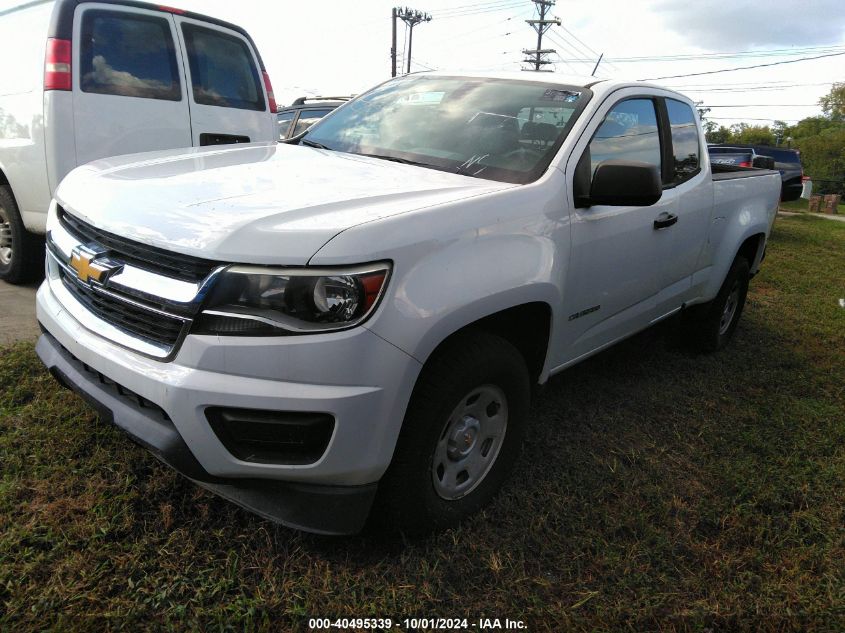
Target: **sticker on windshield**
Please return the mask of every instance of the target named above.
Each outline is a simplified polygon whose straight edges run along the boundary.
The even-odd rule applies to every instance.
[[[580,92],[575,92],[567,90],[556,89],[548,88],[542,95],[541,100],[544,100],[560,102],[573,102],[578,100],[581,94]]]

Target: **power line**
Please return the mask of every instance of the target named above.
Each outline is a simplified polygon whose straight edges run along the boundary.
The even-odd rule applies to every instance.
[[[728,87],[762,85],[768,85],[789,84],[795,80],[790,79],[785,80],[748,80],[740,82],[731,83],[721,82],[714,84],[695,83],[693,84],[681,84],[677,87],[688,87],[686,88],[697,87],[706,88],[716,86],[723,87]],[[825,84],[830,84],[834,82],[822,82]],[[809,86],[814,84],[805,84]]]
[[[493,0],[490,2],[486,2],[448,7],[438,11],[438,16],[471,11],[483,10],[513,1],[514,0]]]
[[[794,63],[804,61],[815,60],[830,57],[845,55],[845,51],[841,52],[831,53],[812,57],[808,57],[791,60],[785,60],[763,64],[758,64],[749,66],[692,73],[641,79],[641,81],[651,81],[677,78],[706,75],[744,70],[765,67]]]
[[[831,85],[834,82],[822,82],[820,83],[790,84],[777,86],[769,86],[765,85],[755,86],[750,86],[746,88],[697,88],[673,87],[673,89],[682,90],[685,92],[727,92],[734,93],[757,92],[765,91],[770,92],[774,91],[787,90],[798,87]]]
[[[742,120],[765,121],[775,121],[794,122],[798,122],[803,119],[793,119],[771,118],[738,117],[714,117],[706,116],[703,118],[710,120]]]
[[[819,104],[746,104],[726,105],[720,104],[718,105],[706,105],[705,107],[714,108],[731,107],[729,108],[740,107],[815,107]]]
[[[623,63],[637,63],[645,61],[660,62],[690,61],[708,59],[717,59],[767,57],[790,56],[812,53],[828,53],[845,51],[845,47],[837,45],[833,46],[810,47],[789,49],[764,49],[756,51],[723,52],[669,55],[641,56],[627,56],[623,58],[608,58],[612,61]]]
[[[477,32],[481,30],[499,25],[512,20],[517,19],[526,13],[525,9],[504,19],[490,22],[456,34],[447,35],[431,40],[427,40],[429,44],[440,42],[447,40],[451,40],[451,45],[445,48],[452,48],[465,45],[468,42],[461,40],[465,36]],[[510,33],[506,33],[501,35],[497,34],[492,34],[486,37],[485,39],[496,37],[502,37],[506,35],[510,35]],[[484,41],[484,39],[471,39],[471,42]]]
[[[438,13],[438,19],[448,19],[466,17],[499,11],[515,9],[524,6],[524,2],[515,2],[512,0],[508,0],[503,4],[482,9],[457,13],[447,13],[442,15]]]

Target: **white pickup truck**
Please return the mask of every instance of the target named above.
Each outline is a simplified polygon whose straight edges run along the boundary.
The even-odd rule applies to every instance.
[[[141,444],[193,481],[265,517],[308,531],[335,534],[359,531],[370,515],[412,533],[449,525],[483,507],[499,489],[521,449],[532,389],[559,371],[681,310],[692,338],[704,350],[720,349],[732,335],[743,307],[749,280],[761,264],[781,189],[777,171],[733,168],[714,174],[692,101],[680,94],[649,84],[555,75],[425,73],[390,80],[339,108],[290,143],[168,151],[102,160],[75,169],[59,186],[47,222],[47,276],[37,296],[37,314],[44,331],[36,350],[50,371]]]

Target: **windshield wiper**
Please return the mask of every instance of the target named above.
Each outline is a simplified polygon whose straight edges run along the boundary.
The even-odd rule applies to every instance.
[[[442,171],[446,169],[437,165],[394,156],[380,154],[364,153],[358,153],[358,155],[364,156],[405,164],[435,169]]]
[[[299,140],[299,144],[305,145],[307,146],[330,151],[335,151],[330,148],[318,142],[302,138]]]

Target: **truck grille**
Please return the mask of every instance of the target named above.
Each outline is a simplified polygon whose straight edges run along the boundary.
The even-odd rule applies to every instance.
[[[145,340],[172,347],[177,343],[185,323],[183,320],[158,313],[113,297],[103,292],[96,291],[69,274],[62,268],[59,272],[62,283],[75,299],[100,319]]]
[[[95,242],[110,250],[117,259],[159,274],[190,282],[199,282],[205,279],[220,262],[184,255],[125,239],[92,226],[86,223],[58,207],[57,212],[60,223],[72,235],[82,243]]]

